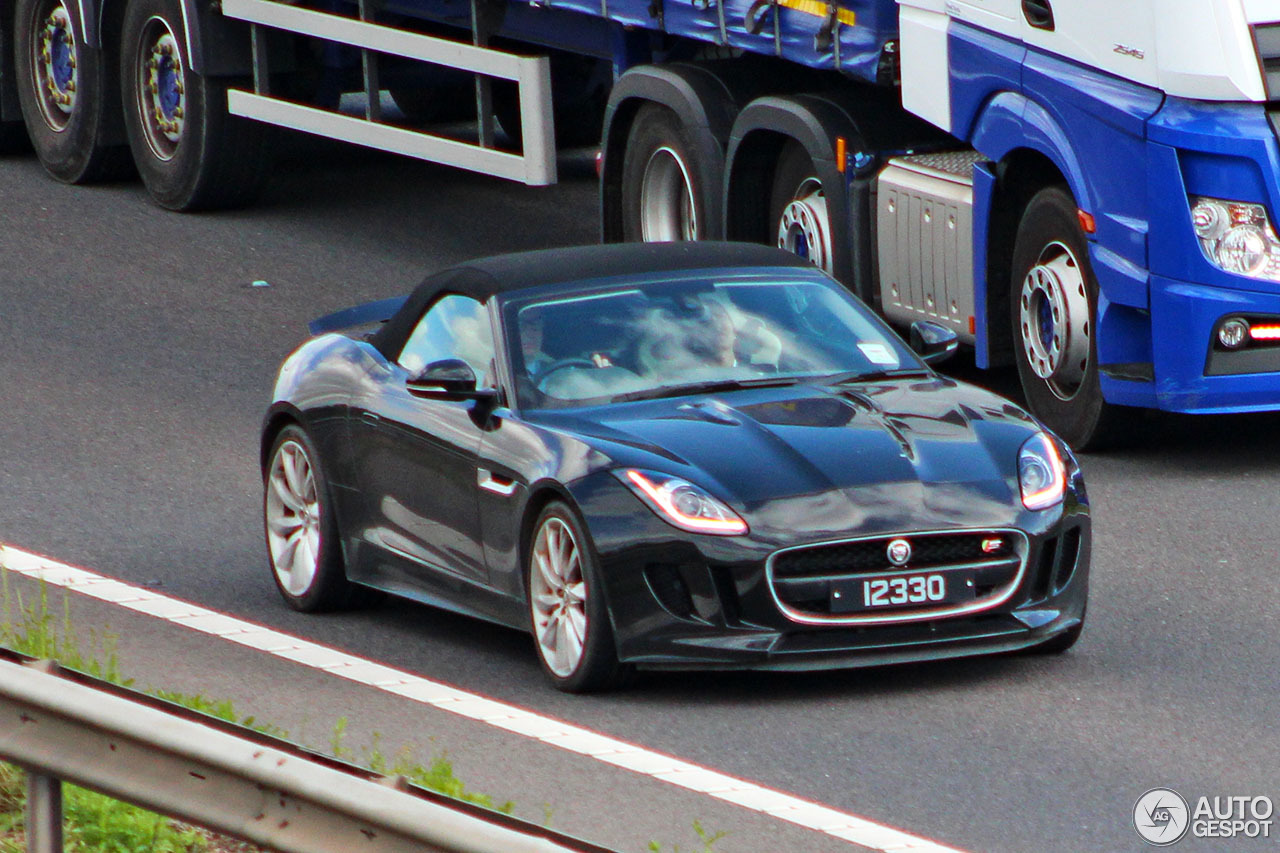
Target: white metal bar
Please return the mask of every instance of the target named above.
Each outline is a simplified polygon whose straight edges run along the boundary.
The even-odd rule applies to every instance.
[[[0,756],[42,777],[66,780],[139,806],[287,853],[403,853],[429,851],[461,853],[566,853],[600,849],[531,825],[527,831],[505,815],[490,820],[373,779],[321,763],[289,745],[272,746],[266,737],[246,738],[100,689],[0,660]]]
[[[228,95],[228,111],[233,114],[378,149],[536,185],[546,185],[556,182],[554,156],[540,160],[492,149],[484,149],[468,143],[435,135],[366,121],[362,119],[259,95],[241,90],[229,90]]]
[[[480,116],[481,138],[479,145],[361,120],[263,95],[236,90],[228,94],[228,110],[233,114],[434,162],[438,162],[537,186],[553,184],[557,181],[549,63],[547,57],[526,57],[289,5],[273,0],[222,0],[222,14],[249,22],[379,52],[463,70],[483,76],[514,80],[518,83],[522,123],[522,156],[494,150],[485,128],[492,125],[487,113]],[[476,92],[483,108],[485,83],[481,79]],[[376,107],[370,107],[369,118],[377,117]]]
[[[222,13],[226,16],[331,41],[507,79],[518,80],[520,76],[520,62],[524,57],[441,38],[399,30],[332,14],[297,7],[273,0],[222,0]]]

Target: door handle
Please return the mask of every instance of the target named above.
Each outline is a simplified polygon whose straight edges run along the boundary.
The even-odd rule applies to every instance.
[[[1050,31],[1055,29],[1053,12],[1049,0],[1022,0],[1022,10],[1027,23],[1034,28]]]

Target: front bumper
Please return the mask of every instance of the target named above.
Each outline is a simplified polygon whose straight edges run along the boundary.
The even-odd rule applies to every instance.
[[[1079,625],[1084,618],[1091,558],[1091,528],[1087,505],[1072,491],[1063,507],[1049,513],[1022,513],[1017,528],[1026,535],[1025,568],[1012,594],[1000,604],[976,613],[892,624],[850,625],[836,619],[820,624],[793,619],[780,606],[765,565],[778,546],[749,541],[749,537],[716,537],[681,534],[654,518],[632,517],[627,542],[609,532],[609,525],[590,518],[620,659],[643,668],[676,669],[761,669],[802,670],[863,667],[1007,652],[1036,646]],[[879,531],[879,535],[896,535],[905,531]]]
[[[1210,352],[1218,324],[1224,317],[1238,315],[1280,315],[1280,293],[1255,291],[1198,284],[1153,276],[1151,296],[1152,325],[1161,332],[1153,337],[1157,402],[1161,409],[1187,413],[1217,413],[1280,410],[1280,347],[1218,355],[1241,360],[1240,372],[1212,375]],[[1243,363],[1246,356],[1253,356],[1249,363]]]

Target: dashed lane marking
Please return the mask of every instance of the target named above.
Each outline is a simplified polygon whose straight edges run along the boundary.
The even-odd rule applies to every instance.
[[[465,717],[618,767],[884,853],[962,853],[956,849],[864,818],[741,779],[504,702],[498,701],[171,597],[5,545],[0,545],[0,568],[235,643],[345,679]]]

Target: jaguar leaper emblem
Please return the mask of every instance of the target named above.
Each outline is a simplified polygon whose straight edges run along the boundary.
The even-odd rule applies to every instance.
[[[891,541],[886,548],[886,555],[891,564],[897,566],[901,566],[905,564],[910,560],[912,553],[912,548],[908,540],[899,538]]]

